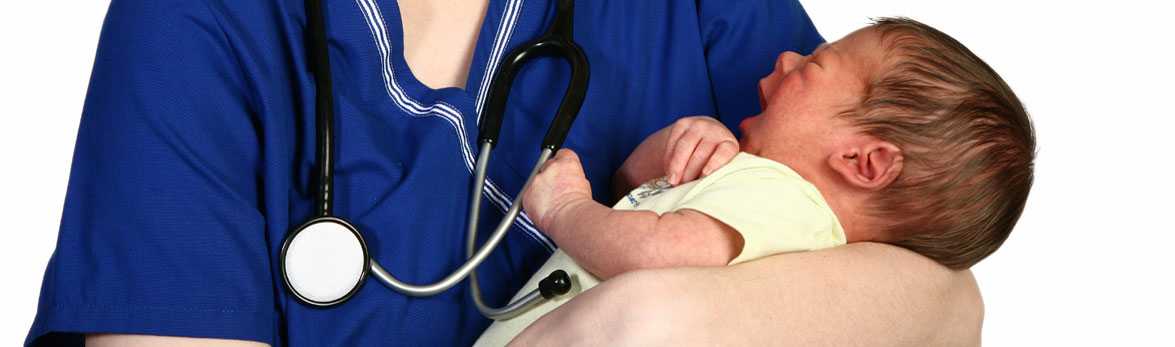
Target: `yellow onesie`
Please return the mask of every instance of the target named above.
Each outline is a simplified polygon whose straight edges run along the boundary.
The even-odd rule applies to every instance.
[[[704,178],[671,188],[663,178],[646,183],[626,195],[613,208],[625,210],[648,210],[661,214],[682,209],[694,209],[724,223],[739,232],[744,240],[743,251],[729,263],[735,264],[779,253],[812,250],[834,247],[845,243],[843,228],[817,188],[784,164],[746,153],[739,153],[731,162]],[[580,291],[587,290],[599,283],[598,279],[580,267],[560,249],[545,263],[516,296],[515,300],[537,286],[538,282],[553,270],[562,269],[571,275],[576,284],[570,293],[544,303],[524,314],[509,320],[494,322],[476,342],[475,346],[503,346],[538,318],[556,308]]]

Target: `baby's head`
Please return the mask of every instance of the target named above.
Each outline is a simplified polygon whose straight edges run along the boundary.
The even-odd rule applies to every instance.
[[[820,189],[844,225],[849,241],[878,241],[903,246],[955,269],[968,268],[997,249],[1007,237],[1021,213],[1032,182],[1035,141],[1032,126],[1023,106],[1003,80],[986,64],[953,38],[921,23],[907,19],[884,18],[836,42],[821,46],[808,57],[789,52],[779,55],[773,72],[759,82],[764,112],[741,123],[743,150],[787,164]]]

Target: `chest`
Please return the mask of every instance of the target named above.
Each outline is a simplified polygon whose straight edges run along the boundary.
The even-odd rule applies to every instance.
[[[489,0],[399,0],[397,4],[403,35],[404,57],[411,72],[426,86],[436,89],[452,87],[465,89],[473,53],[476,48]]]
[[[676,186],[670,185],[666,177],[661,177],[642,184],[621,198],[621,199],[613,208],[625,210],[644,210],[651,211],[661,214],[672,211],[688,196],[690,191],[696,188],[701,180],[696,180]]]

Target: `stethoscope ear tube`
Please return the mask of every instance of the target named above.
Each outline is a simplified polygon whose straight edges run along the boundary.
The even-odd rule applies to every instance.
[[[557,4],[557,15],[545,38],[551,42],[548,49],[567,60],[571,68],[570,80],[554,119],[545,136],[541,146],[555,151],[563,144],[572,124],[579,112],[586,96],[590,71],[587,59],[582,49],[573,41],[573,0],[560,0]]]
[[[550,27],[544,35],[517,48],[508,54],[494,76],[479,127],[480,142],[496,143],[500,130],[508,97],[510,93],[513,81],[519,69],[529,60],[538,56],[552,56],[561,57],[569,63],[571,70],[570,80],[556,114],[540,146],[546,149],[557,150],[561,147],[585,99],[589,78],[589,65],[583,50],[573,40],[573,0],[558,0],[557,5],[557,15]]]
[[[325,25],[321,0],[306,0],[306,6],[307,22],[309,66],[314,76],[316,92],[316,102],[315,107],[316,117],[317,169],[316,212],[319,217],[331,216],[333,204],[333,152],[334,147],[333,118],[333,91]]]

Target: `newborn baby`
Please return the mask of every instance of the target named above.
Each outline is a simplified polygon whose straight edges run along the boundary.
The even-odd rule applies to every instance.
[[[909,19],[882,19],[834,43],[819,46],[809,57],[786,51],[777,60],[773,71],[759,82],[763,112],[742,122],[739,141],[720,123],[708,117],[687,117],[645,139],[623,164],[615,177],[616,187],[625,192],[642,182],[611,209],[594,201],[576,154],[565,148],[546,164],[522,197],[526,213],[561,247],[524,288],[533,288],[547,272],[561,268],[574,275],[583,291],[615,275],[639,269],[686,266],[723,266],[779,253],[834,247],[849,242],[882,242],[908,248],[953,269],[966,269],[995,251],[1008,236],[1023,208],[1032,180],[1035,140],[1029,119],[1017,97],[994,71],[957,41],[930,27]],[[493,323],[477,344],[502,346],[537,319],[569,298],[567,294],[511,320]]]

